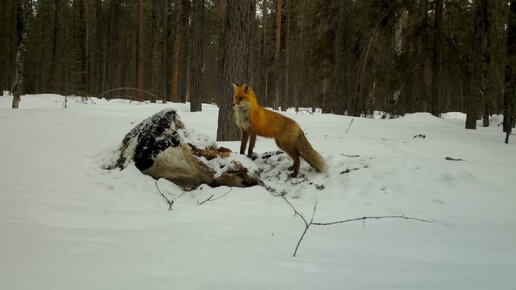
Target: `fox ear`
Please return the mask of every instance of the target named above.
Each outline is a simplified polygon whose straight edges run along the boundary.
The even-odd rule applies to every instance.
[[[246,84],[243,85],[244,93],[248,93],[249,89],[249,86]]]
[[[233,82],[232,84],[235,94],[239,88],[239,85]]]

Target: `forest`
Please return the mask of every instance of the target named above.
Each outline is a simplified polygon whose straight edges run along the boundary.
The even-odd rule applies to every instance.
[[[488,127],[490,114],[503,114],[506,142],[514,124],[516,89],[516,1],[490,0],[178,0],[0,0],[0,42],[3,48],[0,58],[0,89],[13,92],[13,95],[44,93],[155,101],[190,102],[191,111],[201,110],[201,103],[214,103],[220,107],[217,140],[235,140],[239,136],[231,117],[232,83],[247,83],[254,89],[262,105],[282,110],[289,108],[321,108],[324,113],[369,117],[376,111],[382,112],[384,119],[414,112],[429,112],[436,117],[446,112],[467,112],[466,129],[475,129],[479,119]]]

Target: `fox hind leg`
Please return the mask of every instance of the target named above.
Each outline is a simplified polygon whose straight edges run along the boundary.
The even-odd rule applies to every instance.
[[[277,146],[290,156],[293,160],[293,165],[287,169],[291,170],[295,170],[294,171],[290,176],[295,178],[298,174],[300,166],[300,159],[299,154],[295,145],[293,145],[281,143],[276,140],[276,142]]]

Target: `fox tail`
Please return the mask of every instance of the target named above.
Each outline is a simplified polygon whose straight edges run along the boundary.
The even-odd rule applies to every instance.
[[[300,157],[309,163],[311,167],[312,167],[318,172],[323,172],[323,173],[327,172],[327,165],[325,161],[321,155],[315,150],[313,148],[305,136],[304,132],[301,131],[297,140],[296,147],[299,153]]]

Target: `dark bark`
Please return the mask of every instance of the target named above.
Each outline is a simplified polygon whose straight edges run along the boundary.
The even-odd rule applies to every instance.
[[[28,37],[29,16],[31,9],[31,0],[16,0],[16,18],[17,20],[16,25],[18,38],[17,42],[16,63],[16,72],[13,85],[11,90],[13,94],[12,107],[14,109],[19,109],[20,96],[24,91],[25,58],[27,49]]]
[[[202,92],[203,70],[203,22],[204,4],[204,0],[193,0],[192,11],[192,27],[191,44],[192,46],[190,50],[191,56],[191,70],[189,94],[190,98],[190,111],[194,112],[202,110]]]
[[[427,111],[428,104],[430,97],[430,60],[429,56],[430,52],[429,46],[428,19],[428,0],[421,0],[419,6],[419,18],[418,41],[418,51],[417,56],[418,66],[417,75],[419,80],[417,90],[415,93],[415,98],[413,106],[413,111]]]
[[[94,71],[95,79],[95,93],[99,96],[102,92],[102,83],[104,50],[102,45],[103,41],[103,35],[101,27],[103,25],[101,21],[102,19],[102,0],[95,0],[95,18],[96,23],[95,36],[95,67]]]
[[[144,13],[143,0],[138,0],[138,18],[137,51],[137,77],[138,99],[142,101],[144,97],[143,93],[144,87],[144,59],[143,52],[144,44],[143,46],[144,38]]]
[[[189,49],[188,44],[189,19],[190,9],[190,0],[181,0],[180,21],[179,31],[180,35],[180,47],[179,56],[180,60],[178,86],[178,92],[179,98],[182,103],[185,103],[187,98],[188,78],[188,53]]]
[[[439,117],[441,112],[440,105],[441,63],[441,51],[442,47],[441,40],[442,29],[443,7],[443,0],[434,0],[435,7],[435,11],[433,32],[433,36],[432,65],[432,86],[430,104],[430,111],[433,116]]]
[[[503,130],[506,134],[505,143],[509,143],[509,137],[514,126],[515,118],[516,87],[516,0],[510,0],[510,9],[508,17],[507,44],[507,57],[505,69],[505,82],[504,105],[504,111]]]
[[[118,30],[121,15],[120,6],[120,0],[113,0],[110,4],[109,13],[106,52],[107,50],[103,63],[104,63],[103,72],[104,77],[103,80],[102,91],[106,91],[120,86],[120,53],[121,49],[120,44],[120,34]]]
[[[78,58],[79,60],[78,75],[79,75],[78,81],[79,81],[77,88],[81,93],[85,93],[86,89],[88,86],[87,82],[88,76],[86,46],[87,48],[86,37],[86,28],[85,9],[85,5],[84,0],[76,0],[75,4],[77,5],[77,10],[78,14],[77,23]]]
[[[336,114],[344,115],[346,110],[346,103],[347,103],[345,90],[346,78],[346,60],[345,55],[346,43],[345,39],[347,35],[345,34],[346,21],[347,21],[345,13],[346,6],[349,5],[348,1],[336,0],[337,4],[337,15],[335,23],[335,93],[336,102],[335,109]]]
[[[471,89],[467,106],[467,114],[465,128],[468,129],[476,129],[476,122],[480,115],[480,111],[481,101],[484,97],[487,78],[487,43],[488,35],[487,12],[487,0],[476,0],[474,8],[473,34],[471,68]]]
[[[282,78],[281,74],[280,63],[281,38],[281,27],[282,5],[282,0],[276,0],[276,11],[275,34],[275,40],[274,63],[274,97],[273,108],[278,110],[280,99],[280,95],[281,83],[280,79]]]
[[[57,66],[57,51],[59,38],[60,28],[60,18],[59,13],[60,9],[60,0],[54,0],[54,13],[53,26],[52,49],[51,60],[49,78],[49,85],[51,90],[57,90],[55,82],[57,78],[56,74],[58,73]]]
[[[241,83],[247,82],[251,78],[252,72],[252,68],[247,57],[250,55],[251,41],[251,29],[252,25],[251,21],[246,21],[254,18],[255,4],[255,0],[228,0],[226,7],[223,44],[224,50],[224,54],[222,66],[222,81],[220,91],[221,99],[219,103],[219,110],[217,136],[217,140],[222,141],[235,140],[239,140],[239,131],[233,119],[232,105],[233,93],[232,82]]]
[[[151,92],[155,95],[161,100],[161,86],[160,65],[161,57],[160,53],[161,43],[160,44],[161,35],[158,29],[161,23],[159,15],[160,15],[160,1],[152,1],[152,28],[151,57],[152,61],[151,78]],[[156,101],[155,97],[151,97],[152,102]]]
[[[282,102],[282,110],[286,111],[290,103],[290,87],[289,83],[290,79],[290,44],[291,38],[290,40],[291,34],[290,28],[291,16],[291,0],[286,0],[286,16],[285,47],[284,56],[285,60],[284,73],[284,86]]]
[[[187,63],[188,53],[188,24],[189,2],[188,0],[176,0],[176,31],[174,52],[175,50],[174,59],[174,64],[172,82],[172,100],[175,102],[186,102],[187,86],[187,69],[188,61]]]
[[[259,103],[264,106],[267,106],[267,76],[268,72],[267,55],[267,30],[268,24],[267,26],[268,20],[268,0],[263,0],[262,13],[262,32],[261,39],[260,62],[260,78],[258,90],[255,91],[258,95]]]

